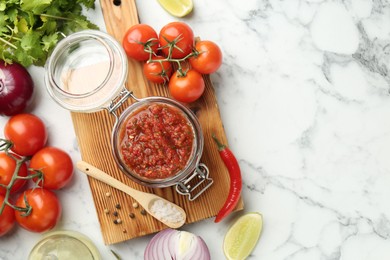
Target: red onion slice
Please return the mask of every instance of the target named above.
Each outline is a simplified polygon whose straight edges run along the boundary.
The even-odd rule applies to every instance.
[[[210,254],[209,250],[207,246],[202,238],[193,234],[189,232],[184,231],[180,231],[172,229],[166,229],[158,233],[151,239],[146,248],[144,254],[144,260],[169,260],[173,259],[178,260],[191,260],[195,259],[200,260],[210,260]]]

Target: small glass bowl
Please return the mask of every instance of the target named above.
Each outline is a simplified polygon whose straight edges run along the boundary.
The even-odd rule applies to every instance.
[[[34,246],[29,255],[28,259],[31,260],[54,259],[72,259],[95,260],[100,260],[101,256],[98,250],[89,238],[82,234],[75,231],[61,230],[59,231],[51,231],[45,234],[41,240]]]
[[[160,97],[147,97],[149,98],[138,99],[138,102],[136,102],[130,106],[121,114],[113,131],[112,140],[112,145],[114,157],[117,163],[125,174],[137,183],[150,187],[165,187],[174,185],[181,181],[194,172],[194,171],[198,166],[203,151],[204,139],[202,130],[198,120],[192,111],[180,103],[168,98]],[[121,143],[120,133],[126,125],[127,119],[142,108],[150,106],[152,104],[159,104],[168,105],[180,111],[192,129],[193,135],[193,142],[191,154],[184,168],[175,174],[166,178],[160,179],[152,179],[141,176],[130,169],[126,164],[120,151]]]

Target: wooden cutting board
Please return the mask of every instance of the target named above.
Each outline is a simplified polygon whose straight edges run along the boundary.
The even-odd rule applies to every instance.
[[[214,132],[222,142],[227,143],[214,90],[209,77],[205,75],[206,89],[201,99],[194,103],[188,105],[196,114],[203,129],[205,142],[203,155],[201,161],[207,165],[210,171],[210,176],[214,181],[213,185],[195,201],[189,201],[187,197],[178,194],[174,187],[152,189],[136,184],[128,178],[120,171],[115,162],[111,150],[111,133],[114,123],[114,117],[106,111],[91,113],[72,113],[72,118],[81,154],[83,160],[106,172],[115,178],[134,188],[159,195],[181,206],[187,213],[187,223],[191,223],[215,216],[224,203],[229,190],[229,175],[218,153],[217,148],[211,136]],[[97,180],[88,177],[89,182],[102,232],[105,244],[112,244],[159,231],[167,227],[150,216],[142,214],[142,208],[136,207],[135,202],[131,197]],[[124,34],[129,27],[139,23],[136,6],[134,0],[122,0],[121,6],[115,6],[111,0],[101,0],[101,5],[107,30],[108,33],[121,42]],[[127,87],[139,98],[151,96],[170,96],[167,87],[163,85],[153,85],[144,78],[142,71],[142,63],[129,59],[129,73]],[[242,199],[235,210],[243,209]],[[122,110],[133,102],[129,100],[124,104]]]

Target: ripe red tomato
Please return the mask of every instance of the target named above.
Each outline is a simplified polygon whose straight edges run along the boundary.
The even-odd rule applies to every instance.
[[[189,59],[190,65],[191,63],[192,68],[203,74],[209,74],[213,73],[221,66],[222,62],[222,53],[218,45],[213,42],[209,41],[200,41],[195,44],[195,50],[197,54]]]
[[[171,63],[167,61],[157,62],[151,62],[147,61],[144,65],[143,70],[144,74],[148,80],[154,83],[163,83],[167,82],[172,74],[172,65]],[[157,56],[153,58],[153,61],[165,59],[165,58],[161,56]]]
[[[11,150],[19,155],[24,156],[30,156],[32,155],[42,148],[43,148],[46,143],[48,137],[46,128],[42,120],[36,116],[32,114],[17,114],[9,119],[4,128],[4,133],[5,137],[13,143]]]
[[[138,24],[129,28],[126,32],[122,42],[123,47],[128,56],[129,57],[135,59],[139,61],[144,61],[149,59],[149,52],[144,50],[150,50],[156,53],[159,46],[158,37],[157,33],[151,26],[144,24]]]
[[[205,84],[203,78],[201,74],[194,70],[190,69],[187,72],[185,76],[180,76],[179,72],[175,72],[172,76],[169,83],[169,90],[172,97],[177,100],[181,102],[189,103],[194,101],[198,99],[203,93],[205,88]]]
[[[23,212],[15,211],[15,217],[20,226],[27,230],[34,232],[43,232],[52,229],[58,222],[60,218],[62,212],[62,208],[60,202],[54,192],[43,188],[36,188],[34,189],[29,189],[23,192],[17,199],[15,205],[19,207],[26,208],[25,197],[26,197],[28,204],[33,208],[28,216],[22,216]]]
[[[42,183],[40,181],[39,185],[47,189],[60,189],[67,185],[71,181],[73,174],[73,163],[70,156],[64,151],[58,148],[54,147],[44,147],[32,156],[30,163],[30,168],[37,170],[41,170],[44,178]],[[32,179],[37,183],[38,178]],[[33,174],[35,172],[30,172]]]
[[[194,35],[192,30],[188,24],[181,22],[171,22],[164,26],[160,31],[159,36],[159,41],[163,52],[167,57],[169,54],[170,48],[168,47],[172,45],[172,50],[171,57],[176,59],[183,58],[192,52],[194,44]]]
[[[7,186],[10,182],[13,177],[15,171],[16,165],[16,161],[5,153],[6,152],[1,152],[0,155],[0,184]],[[19,190],[25,185],[26,181],[25,179],[17,179],[11,188],[11,193],[15,193]],[[20,167],[19,171],[18,172],[18,176],[22,177],[26,177],[27,175],[27,168],[26,163],[23,162]],[[0,194],[5,194],[7,189],[1,186],[0,187]]]
[[[0,237],[4,235],[10,231],[14,225],[15,223],[15,216],[14,209],[7,205],[5,205],[5,207],[3,211],[0,215]],[[2,205],[5,197],[2,195],[0,195],[0,206]]]

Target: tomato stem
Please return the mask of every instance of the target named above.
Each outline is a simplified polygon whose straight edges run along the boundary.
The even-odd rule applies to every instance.
[[[164,79],[164,83],[168,81],[169,81],[168,70],[165,69],[163,63],[166,60],[164,59],[158,60],[154,60],[150,58],[147,62],[148,63],[158,62],[160,64],[161,68],[161,72],[159,73],[155,73],[154,75],[162,77]]]
[[[4,206],[6,204],[12,208],[17,211],[22,212],[21,216],[27,216],[31,214],[32,208],[29,204],[25,196],[25,199],[26,207],[19,207],[15,205],[14,205],[8,201],[5,204],[4,202]]]
[[[164,46],[160,47],[160,49],[170,48],[168,54],[167,59],[171,59],[172,55],[173,49],[176,49],[175,48],[182,52],[184,51],[182,49],[178,47],[176,43],[183,39],[182,36],[182,34],[181,34],[176,37],[176,38],[171,41],[169,41],[164,35],[163,37],[167,42],[168,43]]]
[[[149,61],[154,54],[155,56],[155,53],[153,51],[152,46],[156,44],[153,42],[159,39],[154,38],[150,38],[147,42],[143,43],[141,42],[137,42],[140,44],[144,46],[144,51],[148,53],[149,53]]]
[[[0,151],[4,151],[5,152],[9,151],[10,148],[12,148],[13,144],[12,142],[6,139],[4,139],[0,138]]]
[[[9,205],[14,208],[9,201],[10,193],[11,193],[11,189],[18,178],[18,173],[22,165],[26,159],[26,157],[21,158],[23,159],[18,159],[13,156],[12,157],[16,162],[16,164],[14,172],[12,177],[9,183],[6,187],[6,192],[5,196],[4,201],[0,208],[0,215],[1,215],[4,209],[6,204]],[[8,150],[6,152],[8,155]]]
[[[3,151],[16,162],[15,169],[12,177],[8,185],[4,185],[2,184],[0,185],[6,189],[6,191],[3,203],[0,207],[0,215],[1,215],[6,205],[8,205],[14,209],[22,212],[26,212],[23,214],[30,214],[31,210],[31,205],[30,207],[27,203],[25,208],[17,207],[11,203],[9,201],[11,190],[14,185],[15,181],[19,179],[31,179],[37,176],[31,175],[26,177],[22,177],[18,175],[20,169],[23,164],[24,163],[30,159],[30,157],[20,157],[22,158],[17,157],[11,153],[9,152],[11,147],[14,145],[11,141],[4,139],[0,139],[1,144],[0,145],[0,151]]]
[[[24,177],[18,177],[21,179],[29,179],[38,178],[38,180],[36,182],[37,186],[39,186],[43,187],[44,177],[42,170],[38,169],[30,169],[28,170],[35,173],[33,174],[28,175],[30,176]],[[41,184],[42,182],[42,186]]]
[[[178,66],[177,70],[179,75],[179,77],[185,77],[187,72],[182,69],[182,67],[181,63],[184,62],[193,56],[196,56],[200,54],[196,49],[193,49],[193,51],[182,58],[172,58],[172,53],[174,49],[178,49],[179,51],[184,52],[177,46],[177,42],[178,42],[183,39],[181,34],[174,39],[175,40],[170,41],[163,36],[164,38],[167,42],[167,44],[159,48],[161,50],[167,48],[169,48],[168,54],[166,58],[165,59],[155,60],[153,58],[153,54],[155,53],[150,52],[145,49],[145,51],[150,53],[149,60],[146,62],[157,62],[157,61],[161,63],[164,62],[176,62]]]
[[[24,213],[20,215],[24,217],[29,216],[32,210],[31,204],[30,206],[27,199],[26,193],[24,193],[24,196],[25,208],[19,207],[15,207],[18,209],[15,209],[21,212],[25,212]]]
[[[172,58],[170,53],[165,59],[161,59],[157,60],[153,59],[153,53],[152,53],[150,58],[149,58],[148,62],[162,62],[166,61],[171,62],[176,62],[180,63],[185,61],[191,57],[196,55],[195,52],[194,52],[189,53],[189,54],[182,58]]]

